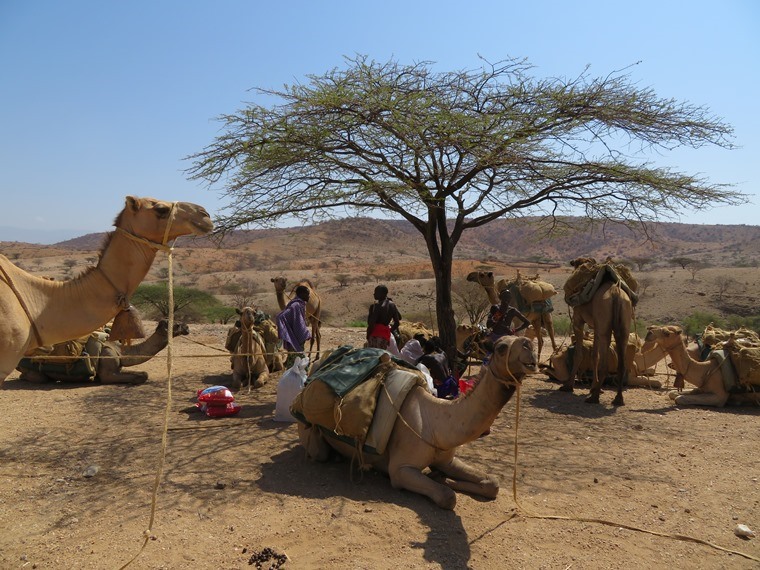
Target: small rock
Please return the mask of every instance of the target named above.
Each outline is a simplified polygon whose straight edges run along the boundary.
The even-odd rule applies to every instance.
[[[218,481],[217,482],[215,485],[215,489],[220,490],[224,489],[226,488],[226,484],[224,482]]]
[[[755,537],[755,533],[747,526],[743,524],[738,524],[734,530],[734,535],[745,538],[751,538]]]
[[[373,509],[368,507],[367,506],[364,510],[365,513],[369,513],[373,512]]]
[[[598,483],[598,479],[596,477],[595,479],[594,477],[593,481],[596,485]]]
[[[88,478],[92,477],[98,473],[99,471],[99,466],[97,465],[90,465],[85,469],[83,473],[83,477]]]

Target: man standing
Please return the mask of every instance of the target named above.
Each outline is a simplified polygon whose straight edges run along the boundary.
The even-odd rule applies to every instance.
[[[291,353],[303,353],[305,341],[311,339],[311,333],[307,324],[306,315],[306,304],[309,299],[310,292],[306,286],[300,285],[295,290],[296,295],[276,317],[278,330],[278,334],[286,350]],[[290,354],[288,359],[289,363],[294,354]]]
[[[488,339],[491,343],[495,343],[498,338],[507,335],[514,335],[530,326],[530,321],[516,308],[510,305],[512,297],[509,289],[504,289],[499,293],[500,305],[492,305],[489,316],[487,320],[487,327],[491,330]],[[521,320],[521,324],[516,328],[513,327],[513,319]]]
[[[389,345],[392,332],[397,330],[400,324],[401,316],[396,306],[391,299],[387,297],[388,293],[388,288],[384,285],[378,285],[374,291],[374,295],[375,303],[370,306],[369,310],[367,332],[367,347],[387,349]]]

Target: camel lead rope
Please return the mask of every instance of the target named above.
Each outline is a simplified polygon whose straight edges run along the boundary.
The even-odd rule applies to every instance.
[[[30,323],[36,339],[40,347],[44,346],[41,336],[28,308],[24,302],[19,292],[15,286],[9,275],[6,271],[5,268],[0,265],[0,269],[2,272],[9,287],[15,295],[26,315]]]
[[[165,232],[163,245],[168,255],[168,305],[169,309],[168,320],[167,367],[167,397],[164,415],[160,455],[152,492],[150,514],[148,526],[143,533],[143,544],[133,558],[123,565],[119,570],[126,568],[140,556],[151,537],[155,516],[158,490],[163,473],[167,446],[168,432],[168,425],[171,411],[172,393],[172,372],[174,313],[173,274],[173,263],[172,256],[173,248],[166,246],[166,240],[173,217],[174,210],[176,206],[176,201],[172,208],[172,213],[167,223],[167,228]]]

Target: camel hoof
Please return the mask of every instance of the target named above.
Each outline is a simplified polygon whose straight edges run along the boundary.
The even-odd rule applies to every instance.
[[[624,404],[624,400],[622,396],[616,396],[613,401],[612,404],[614,406],[623,406]]]
[[[557,389],[560,391],[564,392],[568,392],[572,393],[574,391],[574,387],[570,385],[567,385],[563,384]]]
[[[599,404],[599,394],[590,394],[584,401],[587,403],[592,404]]]

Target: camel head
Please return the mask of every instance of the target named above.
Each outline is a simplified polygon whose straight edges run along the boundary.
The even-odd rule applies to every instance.
[[[287,285],[287,278],[281,276],[277,277],[270,278],[270,280],[274,285],[276,292],[280,292],[280,293],[284,292]]]
[[[684,344],[683,330],[677,326],[670,325],[668,326],[652,326],[648,327],[648,332],[645,338],[645,343],[656,343],[666,350]]]
[[[180,322],[174,322],[173,328],[172,337],[176,337],[180,336],[189,335],[189,328],[187,324]],[[156,329],[156,333],[166,337],[168,336],[168,319],[161,319],[158,323]]]
[[[493,371],[501,378],[513,378],[519,381],[527,374],[536,371],[537,364],[537,360],[532,341],[524,337],[510,336],[502,337],[496,341],[490,365]]]
[[[458,349],[462,350],[465,341],[476,334],[480,332],[480,328],[478,325],[470,324],[459,324],[456,328],[455,334],[456,338],[456,344]]]
[[[469,282],[474,282],[479,284],[485,287],[493,287],[495,279],[493,272],[473,271],[467,275],[466,280]]]
[[[242,309],[236,309],[236,311],[240,316],[241,328],[246,329],[251,329],[255,322],[255,311],[251,306],[247,306]]]
[[[127,233],[154,243],[166,245],[178,237],[184,235],[205,235],[213,230],[213,224],[207,211],[201,206],[187,202],[171,202],[163,201],[152,198],[139,198],[132,196],[127,196],[125,207],[115,220],[114,225]]]
[[[589,257],[580,257],[570,261],[570,265],[575,268],[577,268],[584,264],[596,265],[596,259]]]

